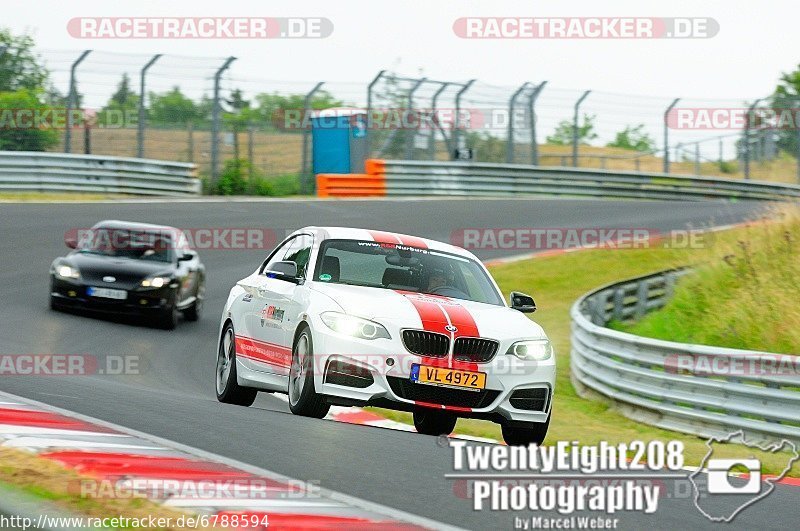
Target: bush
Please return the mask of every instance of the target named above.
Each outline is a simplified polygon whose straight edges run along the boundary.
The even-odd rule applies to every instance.
[[[718,165],[721,173],[726,174],[732,174],[738,172],[738,166],[735,162],[725,161],[719,161]]]
[[[54,127],[59,126],[47,119],[48,113],[52,109],[42,104],[34,91],[23,89],[18,91],[0,93],[0,150],[11,151],[44,151],[48,148],[58,143],[59,133]],[[41,112],[44,118],[40,128],[33,118],[22,121],[20,112],[21,110]],[[17,119],[21,119],[18,124]]]
[[[243,159],[235,160],[226,161],[216,186],[209,192],[219,195],[244,195],[267,196],[285,196],[299,194],[299,177],[295,174],[288,174],[271,177],[266,177],[255,167],[250,165],[248,161]]]

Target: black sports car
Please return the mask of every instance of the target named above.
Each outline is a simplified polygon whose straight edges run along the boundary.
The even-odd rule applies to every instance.
[[[156,225],[109,220],[100,222],[88,230],[82,230],[65,238],[66,245],[74,250],[65,256],[55,259],[50,268],[51,283],[50,304],[51,309],[78,308],[106,313],[140,315],[147,316],[166,329],[174,328],[181,312],[189,322],[199,319],[203,304],[205,285],[205,269],[196,252],[189,248],[186,237],[179,229]]]

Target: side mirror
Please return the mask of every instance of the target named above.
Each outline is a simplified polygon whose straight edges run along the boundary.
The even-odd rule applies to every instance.
[[[184,251],[183,254],[182,254],[178,256],[178,260],[179,262],[186,261],[190,261],[196,258],[197,256],[196,252],[190,251]]]
[[[297,264],[293,261],[280,261],[271,265],[269,269],[264,272],[265,275],[270,278],[274,278],[295,283],[299,283]]]
[[[536,311],[536,306],[533,298],[530,296],[523,293],[514,291],[510,295],[511,308],[519,311],[523,313],[532,313]]]

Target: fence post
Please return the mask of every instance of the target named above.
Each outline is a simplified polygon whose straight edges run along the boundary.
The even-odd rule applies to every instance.
[[[574,106],[573,125],[572,154],[572,163],[573,167],[578,167],[578,124],[579,108],[582,103],[591,92],[591,90],[586,90],[583,94],[577,101]]]
[[[510,163],[514,162],[514,131],[513,116],[515,104],[517,99],[525,90],[528,87],[529,83],[525,82],[513,93],[509,100],[508,107],[508,118],[506,152],[506,162]]]
[[[796,162],[797,182],[800,183],[800,125],[794,124],[797,130],[796,147]]]
[[[254,174],[254,127],[252,123],[248,123],[248,129],[247,127],[248,137],[248,177],[251,181]]]
[[[313,171],[309,163],[308,151],[309,147],[309,137],[311,133],[310,124],[311,101],[314,95],[324,84],[324,82],[319,82],[305,95],[304,102],[303,115],[300,122],[304,125],[308,122],[309,128],[303,127],[302,150],[302,163],[300,179],[301,194],[313,193],[315,190],[315,185],[312,175]]]
[[[407,108],[405,111],[407,115],[413,111],[413,95],[419,87],[427,81],[427,78],[423,77],[416,82],[409,90],[407,96]],[[413,142],[417,131],[413,129],[406,132],[405,160],[413,160]]]
[[[385,70],[381,70],[373,80],[369,84],[367,88],[367,114],[366,125],[367,129],[366,136],[366,149],[368,158],[372,153],[372,114],[373,92],[374,86],[381,80],[385,73]]]
[[[456,105],[456,114],[454,124],[453,139],[454,137],[454,147],[453,151],[450,155],[451,160],[455,160],[455,150],[459,149],[461,144],[460,142],[461,136],[460,126],[461,120],[461,99],[464,93],[475,83],[476,79],[470,79],[458,92],[455,99]]]
[[[672,102],[667,108],[664,113],[664,154],[663,169],[664,173],[670,173],[669,143],[669,133],[668,118],[669,114],[678,103],[680,100],[680,98],[675,98]]]
[[[148,70],[163,54],[156,54],[144,65],[140,72],[140,94],[138,108],[137,141],[137,158],[144,158],[144,135],[146,115],[145,110],[145,99],[146,95],[145,91],[146,83],[146,74]]]
[[[755,100],[753,104],[748,109],[745,122],[744,135],[744,177],[746,180],[750,178],[750,124],[753,111],[761,100],[760,98]]]
[[[438,125],[437,106],[439,96],[448,88],[451,83],[449,82],[443,82],[438,90],[434,94],[432,98],[431,121],[431,125]],[[429,140],[428,153],[429,158],[431,161],[435,160],[436,150],[435,145],[437,128],[435,127],[431,127],[431,132]],[[447,145],[446,138],[444,138]]]
[[[695,173],[697,176],[701,175],[700,162],[700,149],[699,142],[695,142]]]
[[[536,120],[535,105],[539,95],[549,81],[542,81],[531,93],[529,96],[529,104],[531,139],[531,165],[539,165],[538,146],[536,131]]]
[[[69,89],[67,105],[67,121],[65,133],[65,140],[64,153],[71,153],[71,143],[73,122],[72,109],[77,103],[76,79],[75,78],[77,66],[91,53],[91,50],[85,50],[72,64],[70,70]]]
[[[187,140],[188,162],[194,162],[194,149],[193,126],[193,122],[189,121],[187,124],[187,133],[188,137]]]
[[[219,139],[220,117],[221,104],[220,103],[220,78],[223,73],[236,58],[231,56],[227,58],[221,67],[214,73],[214,83],[212,109],[211,140],[211,176],[210,183],[212,187],[215,185],[219,175]]]

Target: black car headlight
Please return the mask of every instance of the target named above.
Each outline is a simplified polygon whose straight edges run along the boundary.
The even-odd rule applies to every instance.
[[[379,323],[365,319],[337,312],[323,312],[320,316],[323,322],[332,330],[339,333],[357,338],[370,340],[374,339],[383,338],[389,339],[391,338],[387,330]]]
[[[63,280],[77,280],[81,279],[79,270],[75,267],[65,264],[59,264],[61,265],[56,265],[53,272],[56,277]]]
[[[160,288],[168,285],[172,282],[172,278],[168,276],[158,275],[156,276],[152,276],[145,279],[140,283],[140,286],[146,288]]]
[[[547,339],[538,339],[536,340],[530,340],[518,341],[511,345],[506,354],[517,356],[516,357],[525,361],[543,361],[553,357],[553,348],[551,342]]]

